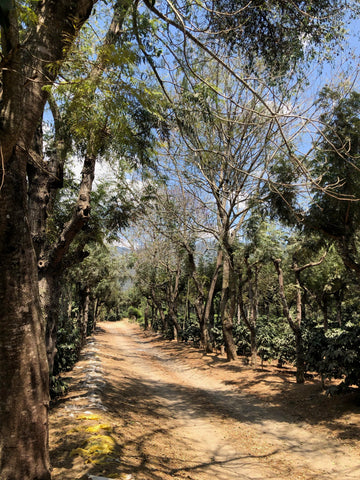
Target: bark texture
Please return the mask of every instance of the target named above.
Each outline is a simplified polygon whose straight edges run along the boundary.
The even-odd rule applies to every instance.
[[[19,40],[19,25],[14,1],[10,16],[10,28],[1,32],[2,47],[1,78],[0,147],[2,171],[2,186],[0,192],[0,262],[1,266],[0,289],[0,480],[50,480],[48,448],[48,369],[45,345],[45,327],[40,305],[37,266],[37,261],[29,221],[27,178],[27,163],[36,162],[33,146],[35,131],[41,120],[47,94],[44,85],[51,85],[56,77],[59,67],[82,24],[87,20],[95,1],[91,0],[44,0],[36,4],[37,23],[29,32],[22,44]]]
[[[223,271],[222,290],[220,306],[221,318],[225,349],[228,361],[232,361],[237,359],[237,350],[233,335],[233,320],[235,313],[236,295],[234,290],[235,282],[233,269],[231,260],[228,254],[225,254],[223,261]]]
[[[302,321],[303,317],[302,308],[302,288],[300,280],[300,273],[306,269],[320,265],[326,257],[327,252],[325,252],[318,262],[313,262],[299,267],[294,260],[292,267],[295,277],[296,293],[296,313],[295,318],[291,315],[285,293],[283,272],[281,266],[281,259],[274,259],[274,265],[278,275],[279,287],[279,292],[284,314],[295,336],[296,354],[296,381],[300,384],[305,382],[305,357],[303,340],[302,335]]]
[[[7,162],[6,180],[1,191],[0,214],[2,219],[0,261],[1,266],[0,285],[0,479],[5,480],[46,480],[50,479],[49,466],[47,421],[48,417],[48,370],[44,340],[45,327],[40,307],[36,259],[26,215],[26,189],[25,174],[26,164],[19,154],[14,156]]]
[[[218,250],[216,264],[207,293],[207,295],[201,281],[198,276],[197,269],[194,257],[194,253],[191,249],[187,248],[188,256],[188,262],[191,270],[191,274],[197,291],[197,297],[194,304],[200,327],[200,348],[203,348],[206,353],[210,353],[213,351],[213,347],[210,335],[209,328],[210,315],[216,288],[216,285],[223,259],[223,254],[221,249]]]

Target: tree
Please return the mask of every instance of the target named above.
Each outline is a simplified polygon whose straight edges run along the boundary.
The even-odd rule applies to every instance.
[[[239,48],[246,50],[250,66],[254,65],[259,57],[264,59],[269,70],[277,74],[289,71],[292,67],[297,67],[299,75],[299,64],[320,55],[318,49],[326,39],[326,54],[329,55],[330,48],[336,48],[337,44],[344,34],[343,25],[341,21],[344,11],[352,5],[356,8],[356,2],[352,4],[330,0],[289,2],[285,0],[258,0],[250,5],[244,0],[221,0],[216,3],[216,14],[209,8],[208,18],[210,22],[226,41],[230,49]]]
[[[42,159],[40,147],[37,162],[29,168],[31,228],[38,259],[39,277],[42,306],[47,325],[46,336],[49,367],[51,374],[56,344],[56,326],[58,315],[59,286],[58,279],[70,264],[81,261],[87,256],[80,247],[69,256],[69,248],[74,239],[89,221],[91,213],[91,202],[90,197],[95,173],[95,166],[101,157],[109,158],[110,154],[122,156],[115,167],[119,177],[142,163],[149,162],[149,150],[154,138],[151,131],[154,123],[149,111],[143,105],[150,106],[150,96],[142,93],[133,75],[135,55],[131,48],[124,48],[123,27],[130,3],[116,2],[113,16],[105,36],[96,50],[97,57],[91,62],[91,68],[85,68],[81,54],[96,55],[83,49],[82,43],[87,43],[87,33],[80,37],[80,52],[72,50],[68,63],[61,72],[68,80],[55,87],[49,101],[54,120],[54,139],[48,140],[47,151],[49,158]],[[66,220],[58,229],[56,238],[53,230],[49,236],[47,225],[52,220],[60,189],[63,185],[63,172],[65,163],[74,151],[83,161],[82,179],[79,186],[78,197],[73,204]],[[122,218],[117,217],[116,227],[121,228],[135,208],[119,188],[118,197],[122,199]],[[89,101],[95,110],[89,114]],[[108,213],[115,220],[114,210]],[[126,69],[122,62],[127,62]]]
[[[41,311],[38,282],[37,263],[29,225],[27,178],[27,164],[32,155],[35,131],[41,120],[48,94],[44,86],[53,84],[63,61],[83,24],[88,18],[95,3],[93,0],[69,1],[62,0],[58,2],[45,1],[32,4],[34,15],[29,21],[24,31],[14,2],[10,2],[10,7],[1,30],[1,124],[0,133],[2,176],[0,199],[0,261],[2,268],[0,283],[0,435],[1,439],[0,464],[1,477],[7,480],[31,479],[46,480],[50,479],[48,449],[47,417],[48,413],[48,369],[44,339],[45,326]]]
[[[322,188],[314,191],[312,204],[305,219],[305,223],[307,227],[321,232],[328,238],[335,241],[340,255],[346,266],[360,275],[359,247],[357,238],[359,229],[360,213],[358,198],[360,198],[360,182],[358,173],[360,154],[360,93],[353,91],[347,96],[343,97],[341,91],[332,91],[326,88],[321,95],[321,105],[325,112],[321,117],[324,124],[316,154],[312,166],[321,179],[319,184]],[[331,192],[326,191],[328,186],[332,186]]]
[[[238,317],[243,320],[250,333],[250,342],[251,364],[254,368],[257,364],[257,323],[260,300],[270,287],[268,283],[260,295],[259,287],[261,272],[274,256],[279,248],[281,233],[275,230],[254,210],[246,222],[244,228],[245,236],[243,245],[238,246],[235,253],[236,259],[236,267],[239,276],[237,301],[238,305]]]
[[[299,252],[295,251],[293,254],[291,269],[295,279],[296,310],[295,319],[290,310],[286,297],[284,283],[284,277],[281,265],[281,258],[274,259],[274,265],[278,275],[279,287],[279,292],[284,314],[295,336],[296,352],[296,379],[297,383],[304,383],[305,379],[305,358],[303,341],[302,326],[303,313],[302,304],[302,286],[300,278],[300,274],[305,270],[319,265],[324,261],[327,251],[325,251],[318,261],[309,263],[299,266],[298,263],[298,258]]]
[[[186,182],[178,170],[177,174],[173,171],[174,179],[178,185],[165,187],[158,194],[154,203],[156,215],[146,214],[148,220],[152,218],[152,226],[172,244],[174,248],[183,253],[183,261],[187,273],[192,279],[191,285],[195,291],[193,301],[200,329],[200,346],[207,352],[212,352],[212,346],[209,329],[209,321],[216,285],[220,272],[222,260],[222,251],[218,252],[215,266],[209,277],[202,275],[199,271],[199,257],[202,251],[209,247],[208,243],[204,237],[204,230],[209,226],[206,222],[207,212],[202,202],[186,191]]]
[[[220,306],[224,340],[228,359],[233,361],[236,357],[236,348],[232,334],[236,303],[236,293],[237,277],[234,258],[236,233],[241,229],[246,218],[254,207],[261,199],[262,186],[266,183],[266,172],[282,142],[277,144],[279,138],[277,134],[278,123],[268,118],[265,108],[256,95],[245,87],[234,83],[232,77],[222,68],[214,67],[205,60],[199,60],[203,78],[206,78],[206,84],[196,82],[192,85],[185,77],[182,82],[178,82],[178,96],[174,110],[176,124],[174,138],[170,144],[169,153],[174,159],[174,171],[184,171],[185,188],[208,213],[207,216],[212,219],[212,224],[203,226],[203,230],[212,235],[218,244],[218,264],[222,266],[222,280],[223,284]],[[272,94],[266,87],[260,88],[262,98]],[[280,99],[277,109],[282,108],[284,100]],[[223,92],[221,97],[215,91]]]

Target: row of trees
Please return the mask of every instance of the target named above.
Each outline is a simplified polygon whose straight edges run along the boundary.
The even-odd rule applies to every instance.
[[[243,354],[248,357],[251,365],[256,366],[259,357],[264,361],[277,359],[280,364],[287,362],[296,364],[298,383],[304,382],[306,371],[317,372],[325,378],[344,378],[348,384],[359,385],[358,344],[359,325],[358,314],[358,282],[356,277],[347,271],[336,249],[323,242],[318,236],[307,237],[294,233],[287,237],[273,225],[258,219],[256,229],[238,236],[233,245],[233,273],[229,298],[231,309],[231,325],[224,325],[234,345],[234,357],[226,350],[228,360]],[[185,245],[176,228],[165,233],[152,224],[147,226],[147,233],[142,232],[143,244],[130,254],[131,264],[135,266],[134,284],[130,291],[129,301],[141,311],[145,328],[151,326],[154,330],[162,332],[169,337],[193,342],[208,352],[226,346],[227,338],[224,332],[223,300],[227,286],[223,278],[223,266],[218,244],[208,238],[194,238],[191,247]],[[129,315],[140,316],[130,308]]]
[[[93,252],[95,265],[97,256],[94,240],[103,241],[143,212],[145,204],[154,197],[154,182],[149,181],[149,171],[159,164],[157,156],[166,155],[174,165],[170,174],[157,169],[173,183],[178,170],[187,170],[186,190],[203,191],[198,197],[204,216],[208,216],[210,233],[217,231],[218,256],[213,283],[214,294],[221,266],[222,290],[220,304],[228,355],[236,355],[231,333],[234,309],[235,241],[252,209],[252,203],[262,198],[264,187],[276,198],[298,198],[284,179],[284,170],[276,167],[291,157],[290,176],[294,168],[302,182],[307,170],[293,145],[297,120],[310,124],[300,113],[288,115],[289,90],[283,87],[303,78],[303,69],[291,69],[313,58],[321,44],[330,48],[343,37],[342,18],[358,3],[323,1],[307,2],[220,2],[215,11],[211,2],[161,2],[74,0],[7,0],[0,3],[1,48],[0,57],[0,265],[0,477],[6,480],[50,480],[48,447],[49,370],[54,373],[57,333],[78,330],[79,346],[83,341],[90,311],[97,312],[102,282],[99,276],[85,275],[83,268],[71,282],[71,267],[81,264]],[[95,166],[101,160],[111,162],[116,171],[116,189],[108,186],[92,195]],[[203,296],[196,302],[203,319],[202,334],[207,335],[207,316],[213,302],[197,273],[198,263],[193,257],[193,278]],[[67,174],[69,162],[75,154],[82,162],[81,180],[76,185]],[[129,182],[130,172],[142,171],[141,185]],[[171,309],[177,309],[177,282],[171,292]],[[98,275],[109,277],[109,268],[101,259]],[[208,203],[206,196],[214,197],[210,213],[204,208]],[[313,186],[329,189],[324,175],[325,186],[314,180]],[[90,212],[95,199],[96,207],[92,222]],[[175,255],[180,273],[181,253]],[[213,168],[219,162],[222,170],[216,173]],[[189,263],[194,249],[189,242]],[[171,313],[175,326],[177,317],[175,311]]]
[[[234,360],[242,340],[233,336],[234,325],[239,318],[248,331],[252,364],[257,360],[257,316],[261,317],[263,325],[278,327],[280,318],[285,318],[294,338],[295,353],[290,357],[296,361],[298,383],[304,382],[306,368],[310,367],[329,377],[347,374],[346,382],[359,383],[359,372],[353,373],[354,364],[343,370],[344,356],[337,353],[338,359],[334,365],[333,352],[338,350],[337,339],[331,348],[325,337],[335,336],[329,329],[329,318],[336,319],[331,325],[337,328],[346,325],[341,312],[341,306],[346,289],[351,289],[351,304],[358,291],[358,200],[360,192],[357,187],[359,153],[359,93],[352,91],[343,99],[341,91],[333,91],[328,88],[321,92],[317,107],[321,124],[318,135],[313,138],[313,152],[300,156],[298,148],[299,121],[284,84],[275,98],[274,91],[264,87],[259,101],[258,90],[248,88],[251,81],[258,82],[257,78],[247,80],[247,87],[236,84],[221,67],[207,69],[207,63],[202,58],[201,71],[207,82],[190,84],[185,80],[172,85],[180,85],[173,112],[173,137],[163,146],[164,170],[169,183],[152,203],[136,232],[135,253],[137,269],[137,285],[152,311],[153,323],[159,315],[162,329],[167,329],[166,317],[172,326],[174,339],[183,336],[182,328],[194,327],[194,319],[189,312],[190,304],[196,317],[198,341],[206,351],[211,351],[214,343],[212,335],[216,315],[228,360]],[[357,363],[356,345],[359,326],[354,306],[353,324],[348,333],[353,344],[348,354]],[[288,110],[285,116],[269,116],[263,100],[272,94],[271,101],[275,110]],[[213,251],[204,276],[202,255],[209,249]],[[265,356],[270,356],[271,345],[264,343],[261,348]],[[320,336],[322,345],[317,347],[316,359],[311,357],[315,351],[312,342],[319,342]],[[270,308],[265,298],[272,298],[275,305]],[[267,275],[260,289],[259,283],[264,271]],[[285,354],[277,350],[276,355],[283,358]],[[221,99],[214,91],[224,92]],[[179,308],[182,312],[182,323],[178,316]],[[309,281],[316,276],[317,282]],[[308,344],[305,350],[305,336]]]

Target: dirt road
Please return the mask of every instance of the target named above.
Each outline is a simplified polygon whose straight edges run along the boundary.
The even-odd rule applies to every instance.
[[[275,379],[265,372],[260,377],[242,365],[240,360],[234,364],[227,364],[216,356],[204,356],[193,348],[168,342],[164,343],[159,337],[143,333],[137,324],[124,322],[103,324],[95,339],[96,351],[86,353],[83,362],[73,374],[73,391],[65,401],[54,409],[52,436],[54,444],[54,479],[87,478],[86,473],[118,478],[130,478],[138,480],[166,480],[170,479],[219,480],[291,479],[296,480],[356,480],[360,479],[359,422],[359,411],[351,412],[351,421],[347,420],[352,437],[345,442],[327,426],[316,420],[318,412],[311,416],[311,422],[298,413],[305,409],[290,395],[286,404],[282,403],[270,385]],[[112,444],[100,459],[89,454],[91,441],[85,436],[96,431],[96,438]],[[321,395],[315,383],[310,392],[314,397]],[[326,406],[332,400],[322,397],[317,400]],[[293,394],[297,386],[287,380]],[[75,376],[87,374],[87,382]],[[245,389],[244,377],[251,380]],[[92,371],[87,365],[93,361]],[[304,390],[298,390],[299,395],[304,395]],[[332,425],[337,425],[334,417]]]

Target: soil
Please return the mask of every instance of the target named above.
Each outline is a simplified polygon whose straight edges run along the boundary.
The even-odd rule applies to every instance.
[[[82,358],[73,371],[62,376],[70,385],[69,392],[52,407],[50,418],[50,441],[54,480],[92,479],[96,476],[119,479],[150,480],[190,479],[199,480],[253,480],[257,479],[288,480],[360,480],[360,397],[357,391],[331,397],[326,395],[318,378],[311,378],[303,385],[296,385],[294,369],[267,364],[256,369],[250,368],[242,358],[230,363],[221,354],[207,354],[187,344],[168,341],[155,333],[142,331],[139,325],[126,321],[101,324],[83,352]]]

